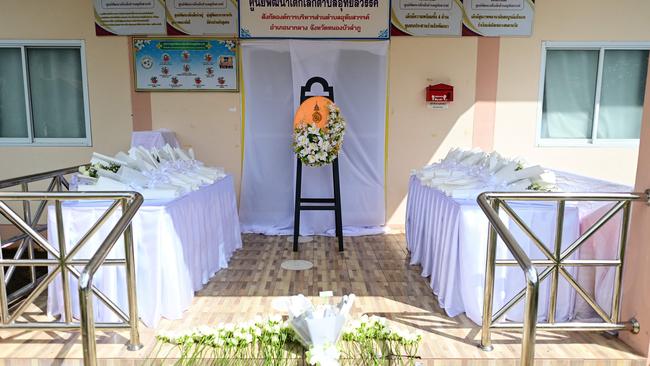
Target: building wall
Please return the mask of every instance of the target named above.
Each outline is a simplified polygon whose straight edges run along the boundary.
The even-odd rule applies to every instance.
[[[129,63],[127,41],[126,37],[96,37],[93,20],[94,16],[92,2],[85,0],[67,0],[63,2],[57,2],[55,6],[45,6],[44,2],[36,0],[25,0],[21,1],[3,1],[0,7],[0,39],[37,40],[85,40],[87,72],[92,137],[93,147],[0,147],[0,180],[18,176],[81,164],[88,161],[93,151],[100,151],[112,153],[128,149],[132,130]]]
[[[557,169],[571,170],[582,174],[632,184],[636,172],[637,148],[535,148],[542,41],[579,40],[650,41],[650,25],[644,18],[650,11],[650,2],[627,0],[614,3],[600,0],[596,7],[593,0],[546,0],[537,2],[534,35],[529,38],[505,38],[488,45],[488,51],[498,50],[498,79],[477,77],[477,69],[481,72],[485,58],[478,60],[478,38],[437,38],[393,37],[390,44],[389,89],[389,121],[387,135],[386,191],[387,221],[390,225],[403,225],[409,172],[440,158],[452,147],[471,147],[479,141],[491,141],[495,149],[508,156],[523,156],[531,162]],[[69,0],[45,11],[40,0],[3,2],[0,14],[0,39],[84,39],[86,43],[91,120],[94,146],[89,148],[0,147],[0,179],[86,162],[93,150],[111,154],[128,149],[131,129],[168,128],[175,131],[183,145],[194,147],[198,157],[209,165],[222,166],[235,177],[237,189],[241,178],[241,93],[136,93],[132,92],[128,37],[98,37],[94,35],[92,3],[84,0]],[[455,86],[456,98],[448,110],[430,110],[424,101],[424,89],[429,83],[445,82]],[[475,100],[491,87],[496,88],[496,106],[490,107],[491,101]],[[493,121],[486,121],[483,110],[493,111]],[[495,128],[484,129],[486,123],[495,123]],[[611,17],[623,11],[625,16]]]
[[[85,39],[93,147],[0,147],[0,179],[8,178],[87,162],[93,150],[110,154],[128,149],[132,128],[168,128],[175,131],[183,145],[193,147],[201,159],[212,165],[222,166],[236,178],[238,188],[241,175],[241,93],[132,93],[128,39],[124,37],[95,37],[92,2],[85,0],[68,0],[47,7],[42,0],[2,1],[0,12],[0,39]],[[534,34],[531,38],[502,38],[499,43],[496,115],[493,136],[480,136],[492,142],[495,149],[509,156],[518,155],[545,166],[631,184],[636,176],[636,189],[641,191],[650,186],[650,177],[647,170],[636,171],[636,166],[648,166],[650,156],[650,90],[646,96],[645,120],[640,155],[637,148],[535,148],[542,41],[650,41],[650,2],[639,0],[606,1],[602,0],[537,0]],[[441,158],[450,147],[472,147],[474,126],[482,126],[481,114],[474,111],[477,87],[477,38],[420,38],[394,37],[390,46],[390,89],[386,181],[387,222],[393,225],[403,225],[409,171]],[[643,354],[647,354],[650,335],[647,329],[648,315],[648,248],[644,239],[650,235],[647,223],[650,208],[639,204],[635,206],[625,279],[623,317],[636,316],[644,326],[641,335],[622,334],[623,338]],[[428,83],[447,82],[456,87],[456,100],[448,110],[432,111],[424,104],[424,89]]]
[[[403,225],[405,216],[406,197],[410,172],[443,157],[450,148],[457,147],[471,148],[474,112],[477,42],[477,38],[441,38],[393,37],[390,44],[389,77],[389,97],[388,156],[386,171],[387,215],[388,224],[397,226]],[[425,89],[428,84],[445,83],[455,86],[455,100],[447,110],[433,110],[428,108],[425,99]]]
[[[620,336],[627,343],[644,356],[648,356],[650,349],[650,330],[647,325],[650,321],[650,266],[650,248],[647,244],[647,239],[650,235],[650,206],[643,203],[634,203],[632,210],[632,216],[630,226],[629,240],[626,252],[626,265],[624,270],[621,315],[624,322],[634,317],[641,325],[641,331],[636,335],[629,332],[622,332]],[[650,103],[646,103],[644,110],[644,118],[641,135],[640,150],[638,167],[646,167],[650,165]],[[643,192],[650,187],[650,169],[639,169],[636,178],[635,192]],[[650,100],[650,77],[646,85],[646,100]],[[650,358],[647,363],[650,365]]]
[[[650,23],[646,21],[650,10],[650,2],[630,0],[611,2],[587,0],[564,1],[560,0],[537,0],[533,37],[527,38],[501,38],[500,59],[495,136],[495,149],[509,156],[518,155],[545,166],[632,185],[635,179],[638,147],[573,148],[535,147],[541,65],[541,46],[543,41],[650,41]]]
[[[152,123],[153,129],[166,128],[174,130],[182,145],[194,148],[197,157],[208,165],[224,167],[226,171],[234,176],[236,188],[239,192],[239,183],[241,179],[241,159],[242,155],[241,142],[242,125],[241,120],[241,93],[191,92],[175,93],[151,93]]]

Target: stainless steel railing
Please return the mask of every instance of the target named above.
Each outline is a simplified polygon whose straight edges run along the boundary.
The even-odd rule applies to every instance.
[[[78,171],[79,166],[67,168],[46,172],[0,181],[0,190],[18,190],[24,192],[30,192],[30,184],[36,184],[49,183],[45,191],[50,192],[60,192],[69,189],[69,184],[65,176],[74,173]],[[14,247],[17,248],[14,259],[26,257],[30,259],[34,259],[34,247],[31,239],[26,233],[21,233],[5,239],[0,238],[0,249],[6,249]],[[39,233],[43,232],[48,229],[46,225],[40,224],[47,202],[44,201],[39,204],[33,216],[31,202],[24,201],[22,205],[23,217],[30,227]],[[31,267],[29,271],[29,279],[27,283],[19,287],[13,292],[8,294],[8,300],[9,304],[14,304],[28,294],[45,276],[38,277],[34,267]],[[15,274],[16,266],[10,266],[6,274],[6,281],[10,282]]]
[[[628,330],[639,333],[639,324],[634,318],[624,323],[620,321],[621,284],[632,202],[640,201],[649,202],[649,193],[538,193],[534,192],[518,193],[486,193],[479,195],[477,202],[489,220],[490,226],[487,251],[485,285],[484,289],[481,348],[488,351],[493,349],[491,338],[491,329],[523,329],[521,359],[521,366],[532,366],[534,362],[535,342],[536,329],[571,331],[609,331]],[[565,208],[568,201],[572,202],[587,201],[605,201],[614,202],[614,206],[590,228],[568,247],[562,251],[562,240]],[[509,205],[507,201],[542,201],[557,202],[557,213],[554,242],[552,251],[540,240]],[[575,260],[570,258],[586,241],[621,210],[623,213],[618,258],[611,260]],[[615,267],[615,279],[610,314],[606,312],[573,277],[564,267],[582,267],[584,266]],[[558,282],[561,275],[604,321],[599,323],[582,323],[576,322],[556,323],[555,315],[557,302]],[[493,314],[494,282],[496,266],[518,266],[523,270],[526,280],[526,288],[519,292],[498,311]],[[547,259],[531,260],[521,247],[499,215],[500,208],[526,234]],[[551,276],[548,323],[537,324],[537,314],[540,282]],[[507,322],[499,323],[511,308],[525,298],[524,322],[520,323]],[[515,260],[500,260],[496,259],[497,237],[501,239]],[[538,273],[536,266],[547,267]]]
[[[129,350],[136,350],[141,348],[138,329],[138,318],[133,240],[131,222],[142,203],[143,199],[141,195],[135,192],[52,192],[54,188],[61,190],[62,186],[67,186],[63,175],[76,171],[77,167],[0,182],[0,187],[4,188],[14,186],[16,181],[26,191],[24,184],[39,180],[52,178],[47,192],[0,192],[0,214],[23,233],[21,238],[11,238],[7,242],[19,243],[23,246],[25,242],[47,252],[49,259],[35,259],[33,255],[22,259],[22,254],[10,259],[4,259],[0,251],[0,268],[10,267],[7,273],[0,269],[0,329],[43,330],[81,330],[84,360],[84,364],[92,366],[97,364],[95,329],[112,330],[130,328],[130,339],[127,346]],[[63,218],[63,202],[82,200],[107,201],[111,202],[107,209],[90,229],[69,251],[66,242]],[[61,322],[31,322],[21,318],[27,309],[53,281],[59,273],[61,275],[64,309]],[[119,306],[92,284],[93,277],[101,266],[125,265],[127,286],[128,314],[121,310]],[[7,294],[7,275],[17,267],[48,267],[48,273],[41,279],[34,279],[31,288],[24,297],[10,304]],[[121,208],[121,215],[99,247],[90,259],[73,259],[80,250],[108,221]],[[57,227],[57,246],[52,246],[40,233],[44,229],[37,225],[41,215],[48,203],[53,201]],[[93,300],[94,295],[122,321],[111,323],[94,323]],[[73,319],[69,282],[71,275],[77,278],[80,306],[80,314],[78,322]],[[13,202],[23,202],[23,207],[30,207],[33,201],[41,202],[36,216],[33,220],[29,211],[25,212],[23,218],[7,204]],[[107,259],[108,255],[122,235],[124,237],[125,259]],[[80,272],[78,266],[85,266]]]

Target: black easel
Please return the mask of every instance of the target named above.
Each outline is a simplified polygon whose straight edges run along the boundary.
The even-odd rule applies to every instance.
[[[336,236],[338,237],[339,251],[344,251],[343,239],[340,191],[339,166],[337,157],[332,163],[333,177],[334,198],[302,198],[301,188],[302,180],[302,161],[297,157],[296,171],[295,202],[293,248],[294,253],[298,251],[298,242],[300,223],[300,211],[335,211]],[[307,82],[305,86],[301,87],[301,91],[300,104],[310,97],[306,95],[315,83],[321,84],[325,93],[327,93],[330,100],[334,101],[334,93],[333,88],[323,77],[312,77]],[[303,205],[303,203],[308,204],[320,204],[318,205]]]

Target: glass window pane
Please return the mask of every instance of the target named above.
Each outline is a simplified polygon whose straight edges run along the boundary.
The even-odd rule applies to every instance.
[[[609,139],[638,139],[640,135],[646,81],[648,66],[648,50],[606,50],[604,59],[598,130],[598,138]]]
[[[0,48],[0,137],[5,138],[27,138],[28,134],[24,88],[21,52],[20,48]]]
[[[599,50],[548,50],[546,57],[546,70],[543,105],[542,128],[542,138],[567,139],[590,139],[592,132]]]
[[[79,48],[28,48],[27,50],[34,133],[34,138],[85,138],[86,134],[80,53]]]

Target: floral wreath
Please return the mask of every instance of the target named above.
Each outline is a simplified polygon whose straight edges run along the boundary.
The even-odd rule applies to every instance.
[[[343,141],[346,125],[345,119],[341,116],[339,108],[333,103],[329,103],[327,106],[329,113],[326,126],[322,129],[312,124],[300,123],[294,129],[293,142],[292,146],[294,151],[303,164],[312,167],[318,167],[330,164],[338,157]]]

